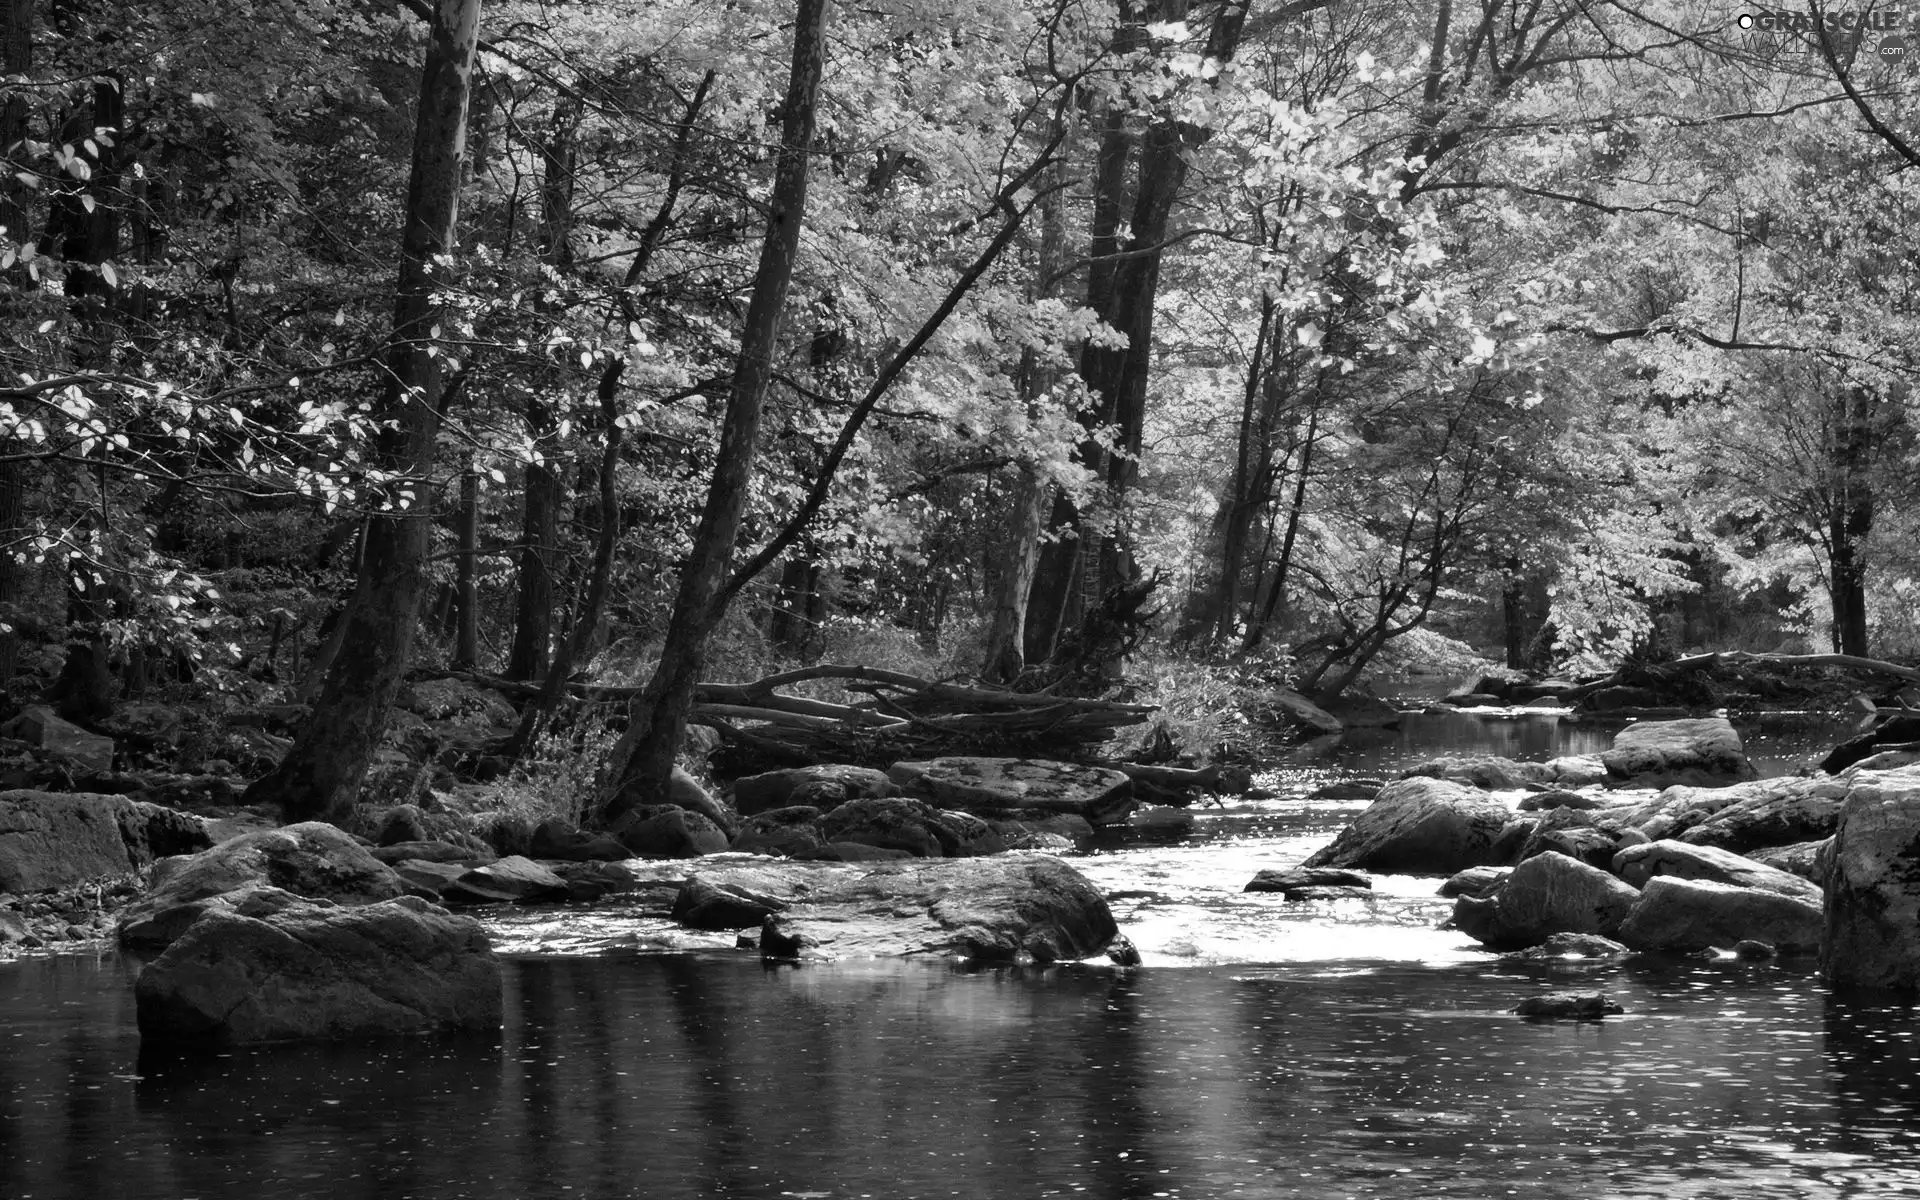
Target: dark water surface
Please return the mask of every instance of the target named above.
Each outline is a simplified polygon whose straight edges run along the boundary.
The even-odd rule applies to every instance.
[[[41,960],[8,965],[0,1008],[0,1177],[8,1198],[413,1197],[1432,1197],[1862,1197],[1920,1193],[1920,1074],[1911,1009],[1832,1005],[1806,974],[1778,967],[1707,964],[1584,973],[1630,1010],[1602,1024],[1529,1024],[1500,1011],[1555,977],[1549,969],[1310,965],[1169,970],[1074,967],[965,973],[937,964],[865,964],[769,970],[735,957],[632,956],[511,962],[504,1037],[490,1040],[267,1048],[191,1064],[140,1063],[124,969],[114,960]]]
[[[1612,731],[1528,714],[1482,718],[1443,714],[1349,740],[1340,758],[1266,777],[1276,798],[1202,810],[1194,833],[1171,845],[1121,840],[1073,861],[1103,889],[1147,964],[970,972],[942,963],[848,963],[768,970],[729,942],[618,909],[497,909],[485,915],[508,959],[505,1032],[497,1039],[261,1048],[195,1062],[141,1059],[128,960],[69,956],[0,962],[0,1200],[547,1197],[745,1198],[1094,1197],[1920,1197],[1920,1043],[1913,1009],[1831,1002],[1808,967],[1697,962],[1587,968],[1507,964],[1437,924],[1451,911],[1430,878],[1379,875],[1371,898],[1300,904],[1240,890],[1256,869],[1297,865],[1363,806],[1304,798],[1324,779],[1386,773],[1438,753],[1499,753],[1528,758],[1603,750]],[[1546,986],[1602,987],[1628,1011],[1599,1024],[1528,1024],[1504,1011]],[[1767,768],[1815,756],[1847,729],[1803,718],[1742,729]]]

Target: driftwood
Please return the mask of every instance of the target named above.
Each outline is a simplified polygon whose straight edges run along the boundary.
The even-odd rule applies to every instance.
[[[1118,729],[1144,722],[1156,706],[1011,691],[972,683],[924,679],[897,671],[822,663],[742,684],[701,683],[697,687],[690,722],[709,725],[753,756],[781,764],[823,762],[880,763],[952,753],[1049,755],[1079,758]],[[574,684],[565,690],[575,702],[625,703],[639,696],[641,688]],[[523,701],[539,695],[538,686],[470,672],[453,672],[449,675]],[[853,704],[782,693],[780,689],[822,680],[839,682],[846,691],[870,697]],[[1163,773],[1165,787],[1211,786],[1218,778],[1172,768],[1136,768],[1130,765],[1122,769]]]

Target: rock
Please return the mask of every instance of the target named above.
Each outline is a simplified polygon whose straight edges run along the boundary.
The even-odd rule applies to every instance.
[[[184,722],[180,709],[172,705],[146,702],[120,704],[104,724],[114,739],[127,741],[142,750],[178,749],[184,733]]]
[[[1402,777],[1433,777],[1491,790],[1524,788],[1530,785],[1548,785],[1555,782],[1553,771],[1547,764],[1523,762],[1496,756],[1480,755],[1437,758],[1408,769]]]
[[[1480,866],[1468,868],[1451,876],[1442,884],[1438,894],[1443,897],[1474,896],[1484,895],[1499,885],[1511,872],[1513,868],[1501,866]]]
[[[1598,1020],[1607,1015],[1621,1014],[1625,1011],[1619,1004],[1609,1001],[1604,994],[1557,992],[1529,997],[1521,1001],[1512,1011],[1524,1017],[1542,1019]]]
[[[1826,937],[1821,964],[1822,975],[1836,988],[1892,989],[1907,992],[1920,990],[1920,769],[1906,768],[1882,773],[1860,772],[1853,775],[1831,848],[1826,886]]]
[[[995,813],[1013,809],[1037,809],[1080,816],[1097,825],[1122,821],[1134,806],[1131,780],[1118,770],[1039,760],[990,758],[949,757],[920,762],[900,762],[889,768],[888,775],[906,794],[927,800],[944,808]]]
[[[1579,702],[1578,707],[1585,710],[1597,712],[1617,712],[1630,709],[1649,709],[1659,707],[1664,697],[1656,689],[1617,685],[1599,689],[1589,694]]]
[[[733,786],[733,805],[742,816],[797,806],[812,806],[824,811],[851,799],[887,797],[897,790],[886,773],[874,769],[841,765],[822,765],[773,771],[738,779]]]
[[[1545,765],[1551,770],[1554,784],[1557,788],[1569,789],[1601,784],[1608,780],[1608,772],[1599,755],[1574,755],[1557,757],[1549,760]]]
[[[1308,888],[1330,887],[1372,889],[1372,878],[1366,872],[1336,868],[1294,868],[1285,870],[1263,869],[1243,888],[1243,892],[1288,892]]]
[[[1508,703],[1502,696],[1488,692],[1467,692],[1469,693],[1450,694],[1442,698],[1441,703],[1450,706],[1460,708],[1502,707]]]
[[[1694,845],[1668,839],[1624,848],[1612,858],[1611,871],[1630,884],[1641,889],[1655,876],[1708,880],[1765,890],[1820,903],[1822,889],[1804,878],[1715,847]]]
[[[436,899],[470,869],[458,863],[417,859],[404,859],[389,864],[409,887],[410,893]]]
[[[796,806],[760,812],[745,818],[730,847],[733,851],[780,857],[803,857],[822,850],[827,843],[814,825],[821,815],[820,809],[810,806]]]
[[[1777,948],[1767,943],[1754,940],[1744,940],[1739,942],[1732,948],[1734,956],[1741,961],[1752,962],[1761,962],[1774,960],[1779,956]]]
[[[1310,886],[1284,890],[1282,899],[1288,903],[1333,901],[1351,899],[1371,899],[1374,893],[1370,887],[1331,886]]]
[[[872,846],[864,843],[844,842],[825,843],[819,851],[797,856],[808,861],[859,863],[873,863],[906,861],[921,857],[902,849]]]
[[[1016,833],[1003,833],[1003,838],[1009,851],[1038,851],[1050,854],[1072,853],[1079,848],[1073,840],[1061,834],[1039,831],[1023,831]]]
[[[168,855],[203,848],[211,844],[203,821],[196,817],[124,797],[86,793],[54,793],[30,790],[0,791],[0,892],[23,893],[50,890],[109,875],[122,875]]]
[[[1594,933],[1612,937],[1640,897],[1636,889],[1593,866],[1558,853],[1546,852],[1520,863],[1499,886],[1485,896],[1462,896],[1457,899],[1451,924],[1496,951],[1519,949],[1537,944],[1556,933]]]
[[[1819,764],[1820,769],[1827,774],[1835,775],[1879,752],[1881,746],[1920,741],[1920,715],[1893,715],[1865,732],[1837,746]]]
[[[1537,960],[1574,959],[1592,959],[1609,960],[1625,956],[1629,951],[1627,947],[1611,939],[1595,934],[1569,933],[1555,933],[1537,945],[1509,954],[1511,958]]]
[[[522,856],[506,856],[486,865],[467,870],[441,892],[442,898],[451,903],[529,903],[563,898],[567,891],[566,881],[551,869]]]
[[[1092,823],[1078,815],[1031,810],[1017,813],[1007,818],[988,818],[989,822],[1008,842],[1011,849],[1013,836],[1026,833],[1053,835],[1064,838],[1072,849],[1081,850],[1091,846],[1097,834]]]
[[[486,934],[475,921],[450,914],[415,897],[350,907],[303,900],[263,918],[209,910],[140,972],[135,987],[138,1024],[144,1043],[203,1042],[229,1044],[498,1029],[502,1021],[501,973]]]
[[[1142,958],[1136,946],[1123,934],[1116,934],[1109,944],[1106,953],[1110,961],[1116,965],[1124,967],[1133,967],[1142,965]]]
[[[1338,720],[1343,728],[1348,730],[1365,728],[1386,729],[1400,728],[1402,714],[1394,705],[1363,688],[1350,687],[1320,707],[1324,712]]]
[[[770,916],[785,909],[787,903],[777,897],[756,892],[744,884],[732,881],[716,882],[694,877],[683,885],[675,900],[672,912],[673,919],[690,928],[713,931],[760,928]]]
[[[1605,870],[1610,868],[1619,840],[1619,830],[1589,810],[1570,808],[1557,808],[1548,811],[1527,835],[1518,856],[1522,860],[1549,851],[1557,852]]]
[[[623,861],[633,856],[618,839],[607,833],[589,833],[581,831],[565,820],[551,816],[535,826],[530,839],[529,858],[575,862],[596,861]]]
[[[1299,693],[1286,688],[1275,688],[1248,698],[1242,707],[1261,714],[1271,721],[1292,725],[1324,734],[1337,734],[1344,731],[1345,725],[1339,718]]]
[[[1127,823],[1130,827],[1156,836],[1169,837],[1179,837],[1191,832],[1197,820],[1190,810],[1171,806],[1157,805],[1137,811],[1129,816]]]
[[[211,907],[232,907],[219,902],[221,896],[266,885],[300,897],[331,900],[346,905],[370,904],[398,897],[406,891],[406,883],[392,870],[337,827],[317,821],[242,835],[193,855],[166,859],[157,864],[147,893],[122,913],[118,926],[119,939],[128,946],[151,949],[168,945]]]
[[[1754,851],[1749,857],[1754,861],[1804,878],[1824,888],[1825,887],[1832,838]]]
[[[513,705],[497,692],[460,679],[440,678],[414,681],[404,687],[398,700],[398,708],[462,732],[483,733],[513,728],[519,716]]]
[[[381,817],[373,837],[376,848],[411,842],[425,842],[433,839],[421,809],[415,804],[401,804],[391,808]]]
[[[60,717],[47,705],[32,705],[22,710],[20,714],[0,728],[0,735],[25,742],[47,754],[59,757],[86,771],[102,773],[112,770],[115,745],[112,738],[83,729]]]
[[[1773,892],[1711,881],[1655,876],[1649,880],[1637,902],[1614,936],[1633,950],[1683,952],[1730,946],[1747,939],[1766,941],[1786,953],[1817,951],[1821,942],[1823,918],[1819,904]]]
[[[406,861],[425,861],[450,864],[460,864],[463,868],[481,865],[498,857],[492,853],[476,854],[471,847],[443,841],[416,841],[374,847],[370,852],[376,860],[391,865]]]
[[[1737,732],[1729,721],[1721,717],[1682,720],[1642,722],[1626,727],[1615,738],[1612,748],[1599,756],[1611,779],[1640,786],[1665,786],[1677,784],[1711,787],[1756,779],[1756,772],[1747,759]]]
[[[670,804],[700,815],[729,837],[738,826],[738,817],[704,788],[692,775],[679,766],[675,766],[670,775],[667,800]]]
[[[1387,785],[1372,804],[1329,845],[1309,856],[1303,866],[1342,866],[1382,872],[1449,875],[1472,866],[1502,864],[1510,855],[1499,843],[1513,815],[1505,805],[1477,789],[1432,778],[1408,778]]]
[[[761,933],[761,953],[783,957],[793,947],[826,957],[957,955],[990,961],[1082,959],[1102,953],[1118,933],[1107,903],[1090,881],[1059,859],[1038,855],[843,865],[794,862],[698,865],[690,876],[724,890],[730,882],[787,907]]]
[[[1832,835],[1848,785],[1847,780],[1815,777],[1760,780],[1721,788],[1669,787],[1648,803],[1620,811],[1620,819],[1648,834],[1652,840],[1673,839],[1745,853],[1769,847],[1823,839]]]
[[[879,848],[902,850],[916,857],[965,857],[1002,852],[1006,846],[998,833],[983,819],[963,812],[944,812],[924,802],[901,797],[860,799],[847,802],[823,816],[817,825],[821,837],[829,843],[852,842]]]
[[[690,858],[724,852],[729,847],[729,836],[720,827],[697,811],[674,805],[658,805],[636,808],[623,815],[609,832],[634,856],[653,858]]]
[[[1384,781],[1371,779],[1333,782],[1316,789],[1306,797],[1310,800],[1337,801],[1372,801],[1385,785]]]
[[[1531,794],[1522,798],[1518,805],[1519,811],[1549,811],[1557,809],[1570,809],[1588,811],[1609,807],[1609,803],[1600,797],[1576,792],[1557,789]]]

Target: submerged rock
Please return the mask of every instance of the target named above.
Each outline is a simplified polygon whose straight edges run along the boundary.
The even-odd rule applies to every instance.
[[[414,896],[348,908],[284,894],[290,902],[275,911],[251,915],[219,909],[207,910],[138,976],[135,987],[138,1026],[144,1041],[230,1044],[499,1029],[502,1019],[501,973],[484,930],[471,919],[452,915]]]
[[[1911,767],[1882,773],[1860,772],[1853,777],[1832,845],[1826,889],[1826,935],[1821,964],[1822,974],[1834,987],[1920,990],[1920,768]]]
[[[1597,868],[1553,851],[1524,860],[1497,888],[1482,896],[1460,896],[1456,901],[1452,925],[1495,950],[1513,950],[1535,945],[1558,933],[1594,933],[1613,937],[1641,895],[1632,887]]]
[[[1632,949],[1647,951],[1688,952],[1733,945],[1744,940],[1764,941],[1785,953],[1809,953],[1820,949],[1824,920],[1820,904],[1766,890],[1711,881],[1659,876],[1650,879],[1615,936]]]
[[[748,892],[759,901],[783,906],[762,933],[761,948],[802,946],[809,954],[833,958],[950,955],[996,961],[1080,959],[1103,953],[1118,931],[1104,896],[1084,876],[1062,861],[1042,854],[846,865],[806,863],[713,864],[696,867],[687,887],[697,882],[723,891]]]
[[[1615,737],[1613,747],[1599,756],[1611,779],[1640,786],[1664,786],[1674,784],[1713,786],[1753,780],[1757,774],[1745,755],[1738,733],[1726,718],[1713,717],[1670,721],[1648,721],[1628,726]]]
[[[1622,1014],[1625,1010],[1618,1004],[1608,1000],[1604,994],[1594,993],[1555,992],[1529,997],[1521,1001],[1512,1011],[1524,1017],[1546,1019],[1598,1020],[1605,1016]]]
[[[1343,888],[1372,889],[1372,877],[1363,871],[1327,867],[1317,868],[1299,867],[1285,870],[1269,869],[1259,871],[1242,891],[1259,893],[1290,892],[1305,888]]]
[[[128,908],[119,919],[118,936],[125,945],[151,949],[169,945],[210,908],[228,907],[221,897],[266,885],[302,897],[353,905],[375,903],[399,897],[407,891],[407,883],[337,826],[319,822],[307,822],[240,836],[193,855],[166,859],[156,866],[148,893]]]
[[[945,757],[931,760],[895,763],[887,774],[904,792],[944,808],[999,814],[1012,809],[1038,809],[1081,816],[1095,824],[1110,824],[1123,820],[1134,806],[1132,780],[1118,770],[1042,760],[993,758]]]
[[[1448,875],[1473,866],[1499,864],[1510,860],[1512,851],[1502,839],[1514,817],[1506,805],[1477,788],[1432,778],[1417,777],[1398,780],[1383,788],[1377,799],[1337,836],[1334,842],[1309,856],[1303,867],[1340,866],[1383,872]]]
[[[1537,945],[1511,953],[1509,957],[1517,959],[1538,960],[1572,959],[1609,960],[1623,957],[1631,952],[1625,945],[1601,935],[1577,933],[1555,933]]]

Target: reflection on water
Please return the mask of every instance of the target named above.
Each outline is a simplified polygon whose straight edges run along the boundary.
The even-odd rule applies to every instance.
[[[1830,1004],[1810,977],[1769,966],[1690,964],[1659,969],[1441,968],[1354,964],[1127,971],[1081,967],[965,973],[918,963],[770,969],[729,956],[517,960],[508,966],[507,1028],[500,1039],[260,1049],[195,1063],[139,1062],[123,969],[115,960],[22,961],[0,968],[0,1192],[9,1197],[594,1197],[1286,1197],[1379,1196],[1851,1197],[1920,1190],[1920,1129],[1912,1010]],[[1629,1011],[1602,1024],[1528,1024],[1504,1013],[1519,995],[1572,979],[1604,989]]]

